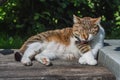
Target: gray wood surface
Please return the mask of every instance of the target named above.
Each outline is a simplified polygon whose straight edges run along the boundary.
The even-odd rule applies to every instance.
[[[96,66],[81,65],[76,61],[70,61],[56,60],[52,61],[53,65],[51,66],[45,66],[41,64],[34,60],[32,66],[25,66],[20,63],[21,62],[16,62],[14,59],[14,50],[0,50],[0,80],[115,80],[115,78],[113,74],[107,69],[99,64]]]

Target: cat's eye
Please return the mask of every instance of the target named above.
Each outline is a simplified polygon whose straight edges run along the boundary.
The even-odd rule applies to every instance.
[[[78,37],[79,36],[76,32],[74,35]]]
[[[80,41],[79,36],[79,35],[75,33],[74,36],[76,39]]]
[[[79,34],[77,32],[73,34],[75,37],[79,37]]]

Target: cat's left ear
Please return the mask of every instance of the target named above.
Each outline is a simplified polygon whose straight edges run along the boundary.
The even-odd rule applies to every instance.
[[[97,17],[99,18],[94,18],[92,21],[95,23],[93,24],[97,24],[101,22],[101,17]]]
[[[74,15],[73,16],[73,22],[75,23],[79,23],[80,22],[80,18]]]

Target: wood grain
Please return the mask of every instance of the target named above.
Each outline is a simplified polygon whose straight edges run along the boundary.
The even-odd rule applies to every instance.
[[[107,69],[99,64],[97,66],[93,66],[83,65],[78,64],[77,60],[73,61],[69,61],[57,60],[52,61],[53,65],[51,66],[45,66],[41,64],[34,60],[32,66],[25,66],[20,63],[21,62],[16,62],[14,59],[14,51],[16,50],[0,50],[0,80],[116,80],[114,75]]]

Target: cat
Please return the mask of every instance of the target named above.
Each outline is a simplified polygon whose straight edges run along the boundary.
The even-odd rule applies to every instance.
[[[98,50],[102,48],[103,46],[105,34],[105,32],[101,25],[100,24],[101,19],[100,17],[96,18],[86,17],[81,18],[77,16],[73,15],[73,27],[64,28],[62,29],[52,30],[40,33],[36,35],[29,38],[22,46],[19,50],[19,52],[16,52],[15,57],[16,61],[19,58],[18,55],[22,55],[21,62],[23,64],[27,66],[30,66],[32,63],[32,58],[34,58],[39,62],[45,65],[49,65],[51,64],[51,60],[59,58],[59,59],[63,59],[68,60],[78,59],[78,62],[81,64],[95,65],[97,64],[97,60],[96,59]]]

